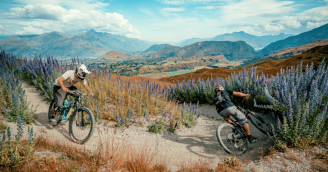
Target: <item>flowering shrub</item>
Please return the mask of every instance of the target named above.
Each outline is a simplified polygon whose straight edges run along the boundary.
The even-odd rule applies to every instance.
[[[0,86],[0,109],[5,115],[5,119],[8,121],[16,121],[18,116],[20,116],[24,123],[32,123],[34,111],[30,110],[29,105],[24,98],[25,98],[25,91],[21,87],[18,76],[21,72],[21,63],[23,62],[17,60],[14,56],[8,54],[3,51],[0,51],[0,82],[2,83]]]
[[[17,118],[17,133],[15,136],[15,140],[13,141],[11,135],[12,137],[11,129],[8,127],[6,132],[3,133],[0,142],[0,165],[3,166],[14,166],[19,163],[28,158],[29,158],[33,150],[35,135],[33,128],[28,128],[28,133],[29,137],[27,141],[23,141],[21,140],[23,132],[23,121],[19,115]]]
[[[40,57],[35,57],[34,59],[30,59],[24,58],[24,62],[22,65],[22,74],[24,79],[30,84],[32,84],[36,86],[41,92],[41,94],[45,95],[47,100],[50,101],[53,99],[53,93],[54,81],[63,73],[63,69],[59,66],[58,61],[52,57],[48,56],[47,55],[46,60],[44,60]],[[65,68],[66,69],[67,67],[67,62]]]
[[[161,119],[160,121],[154,122],[152,125],[148,126],[149,132],[152,132],[162,134],[165,128],[165,124]]]
[[[87,76],[86,80],[92,89],[95,95],[92,99],[89,95],[84,98],[85,106],[93,111],[96,118],[100,123],[100,119],[113,119],[117,121],[118,127],[123,126],[127,127],[130,125],[138,123],[138,120],[142,124],[144,118],[148,123],[152,123],[148,116],[155,116],[160,114],[161,110],[165,110],[171,113],[171,118],[177,120],[182,112],[181,108],[177,106],[174,100],[169,100],[169,88],[166,86],[162,87],[158,82],[150,83],[149,79],[147,80],[141,79],[132,81],[130,80],[122,79],[120,75],[116,75],[113,79],[110,69],[106,70],[99,70],[95,64],[92,74]],[[45,95],[47,100],[51,101],[53,98],[53,84],[56,78],[62,75],[65,71],[75,69],[75,67],[83,62],[78,59],[73,57],[71,62],[58,62],[55,58],[48,56],[44,59],[40,57],[35,57],[31,59],[24,58],[23,60],[17,60],[14,56],[10,56],[9,65],[15,72],[19,74],[28,82],[34,85]],[[192,118],[193,115],[196,120],[196,113],[191,112],[187,114]],[[77,85],[80,90],[84,93],[86,93],[86,89],[81,89],[81,85]]]
[[[254,99],[254,105],[248,104],[248,107],[268,109],[275,111],[280,118],[277,119],[277,130],[280,134],[274,136],[275,142],[281,145],[285,144],[288,146],[298,146],[303,147],[309,144],[317,144],[327,141],[328,115],[327,111],[328,101],[328,70],[323,62],[315,71],[312,63],[310,67],[307,65],[303,73],[302,62],[297,68],[293,67],[285,69],[286,71],[282,69],[275,77],[271,76],[270,81],[268,75],[256,75],[256,68],[252,68],[248,71],[244,70],[238,74],[231,74],[231,77],[226,79],[221,78],[202,80],[199,78],[196,83],[192,77],[189,81],[183,80],[180,85],[179,81],[169,89],[170,94],[169,97],[181,101],[189,101],[193,102],[198,101],[202,103],[211,103],[213,96],[213,88],[217,85],[222,85],[225,89],[229,89],[248,94]],[[232,101],[236,104],[239,103],[234,96]]]
[[[258,95],[258,93],[263,91],[268,81],[268,76],[263,75],[263,72],[261,76],[256,75],[256,68],[252,67],[248,73],[244,67],[244,70],[238,74],[232,72],[230,78],[225,79],[218,77],[205,80],[198,78],[197,83],[194,77],[186,81],[185,79],[180,83],[178,80],[177,83],[173,83],[169,90],[168,90],[170,94],[168,95],[171,99],[175,99],[181,102],[206,103],[213,104],[212,100],[213,100],[214,93],[213,91],[214,87],[218,85],[222,85],[226,89],[230,89],[235,91],[242,92],[248,94],[252,97],[257,99],[260,103],[266,103],[264,95]],[[237,104],[241,102],[238,98],[232,97],[232,101]]]
[[[325,65],[321,62],[317,70],[313,70],[313,62],[310,67],[307,65],[303,74],[302,69],[302,62],[296,69],[293,67],[286,69],[286,72],[282,70],[277,76],[271,78],[271,86],[269,89],[267,97],[274,105],[272,106],[279,106],[283,107],[282,118],[277,118],[277,130],[281,133],[273,138],[279,140],[288,146],[304,147],[310,144],[318,144],[327,141],[328,115],[327,109],[328,103],[328,70]]]

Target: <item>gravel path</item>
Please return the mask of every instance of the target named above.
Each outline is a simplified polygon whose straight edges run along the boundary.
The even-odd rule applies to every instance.
[[[199,109],[203,115],[198,118],[196,126],[189,129],[185,128],[179,129],[175,134],[167,132],[161,135],[149,133],[146,125],[142,127],[132,126],[127,129],[118,129],[115,135],[114,132],[115,129],[110,126],[111,123],[105,125],[101,124],[96,126],[96,129],[91,139],[83,145],[73,143],[69,137],[68,132],[68,121],[63,121],[59,126],[53,127],[48,124],[47,114],[49,105],[44,99],[44,97],[39,95],[39,91],[35,87],[23,82],[21,87],[26,91],[27,99],[33,107],[38,106],[35,115],[35,119],[32,125],[39,136],[40,134],[52,140],[57,140],[64,144],[74,145],[79,148],[94,151],[97,147],[100,140],[107,141],[113,138],[118,142],[121,141],[134,147],[142,147],[146,144],[151,147],[155,148],[157,152],[156,156],[159,159],[166,157],[167,165],[172,171],[176,171],[182,163],[193,162],[198,161],[200,158],[209,162],[211,167],[215,168],[219,161],[229,156],[222,148],[219,144],[215,135],[217,126],[224,122],[222,118],[217,116],[217,113],[214,106],[206,105],[201,105]],[[256,160],[258,156],[263,155],[264,149],[266,149],[269,145],[268,137],[258,131],[255,127],[250,123],[252,134],[260,137],[260,141],[249,146],[249,151],[243,156],[239,157],[240,159],[249,160]],[[16,124],[12,123],[7,123],[13,129],[13,133],[16,133]],[[27,127],[24,128],[25,136],[26,138]],[[211,119],[214,117],[218,119]]]

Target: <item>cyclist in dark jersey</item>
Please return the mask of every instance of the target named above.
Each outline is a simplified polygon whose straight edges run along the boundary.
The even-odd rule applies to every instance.
[[[258,141],[259,140],[258,138],[251,135],[251,133],[249,125],[248,125],[246,116],[240,111],[237,108],[231,101],[230,96],[232,95],[241,97],[245,97],[247,99],[249,98],[249,94],[245,94],[241,92],[237,92],[232,90],[226,90],[220,85],[214,88],[215,95],[214,96],[214,101],[216,105],[216,109],[219,115],[223,117],[228,123],[233,123],[230,119],[231,116],[235,118],[240,125],[242,125],[246,132],[248,136],[248,139],[250,143],[254,143]]]

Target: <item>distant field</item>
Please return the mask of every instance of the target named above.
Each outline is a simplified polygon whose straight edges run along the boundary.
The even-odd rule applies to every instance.
[[[183,74],[193,72],[195,72],[195,70],[193,69],[189,70],[187,70],[172,72],[168,72],[167,71],[166,76],[170,76]]]

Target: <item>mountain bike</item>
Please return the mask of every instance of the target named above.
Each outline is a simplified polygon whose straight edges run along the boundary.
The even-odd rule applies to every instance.
[[[224,123],[218,126],[216,133],[217,139],[226,152],[236,155],[241,155],[247,152],[248,146],[247,140],[247,136],[246,132],[243,128],[243,126],[239,124],[236,120],[231,117],[230,118],[232,122],[233,123]],[[272,136],[273,134],[271,125],[267,122],[261,117],[254,113],[246,109],[244,109],[239,106],[237,106],[237,107],[254,125],[257,129],[258,129],[263,133],[269,136]]]
[[[92,136],[95,124],[95,119],[93,114],[91,110],[85,107],[84,106],[83,99],[83,94],[73,91],[69,90],[68,94],[65,96],[64,101],[64,106],[60,107],[55,116],[57,123],[56,125],[60,124],[62,120],[66,120],[69,119],[69,134],[71,139],[75,142],[81,144],[83,144],[88,141],[91,137]],[[49,107],[48,116],[49,122],[52,115],[52,110],[54,107],[55,103],[55,99],[53,99]],[[73,99],[69,103],[67,95],[69,95],[73,97]]]

